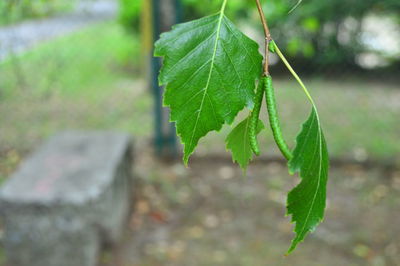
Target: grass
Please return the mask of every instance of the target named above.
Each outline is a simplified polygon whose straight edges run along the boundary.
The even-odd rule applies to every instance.
[[[36,145],[38,141],[60,130],[75,128],[80,129],[120,129],[139,135],[150,130],[151,123],[141,123],[140,127],[137,122],[146,119],[151,122],[150,114],[138,115],[144,113],[137,110],[150,110],[150,96],[146,95],[136,98],[142,92],[144,85],[134,80],[139,70],[139,38],[128,35],[115,23],[105,23],[89,27],[77,33],[42,44],[31,51],[17,58],[17,61],[10,59],[0,65],[1,94],[0,105],[2,132],[0,136],[1,149],[29,150]],[[16,69],[20,71],[20,76],[16,75]]]
[[[74,5],[76,4],[76,0],[63,0],[41,1],[22,1],[4,0],[0,2],[0,25],[4,25],[13,24],[27,19],[47,17],[59,13],[66,12],[72,10]]]
[[[400,92],[396,86],[382,82],[374,82],[355,79],[325,80],[318,78],[310,78],[305,81],[318,107],[329,150],[331,156],[342,158],[354,158],[360,160],[369,158],[379,160],[398,161],[400,152],[399,138],[400,126],[398,122]],[[295,145],[295,137],[300,130],[301,124],[305,121],[309,114],[311,106],[301,89],[294,80],[285,78],[276,78],[274,82],[280,118],[284,135],[290,147]],[[200,140],[200,154],[216,152],[222,150],[224,138],[230,131],[230,126],[225,126],[222,130],[222,134],[211,133],[212,137]],[[262,154],[277,154],[278,150],[273,142],[271,133],[268,128],[259,135]],[[261,113],[262,119],[268,120],[265,108]],[[244,111],[238,116],[245,117],[249,111]]]
[[[1,89],[2,99],[15,96],[20,97],[18,93],[23,94],[30,94],[36,97],[43,97],[53,94],[76,97],[84,94],[88,97],[102,95],[109,86],[122,77],[127,77],[132,74],[125,70],[134,65],[134,61],[138,55],[138,40],[124,33],[118,25],[113,23],[108,23],[87,28],[77,33],[42,44],[30,52],[14,60],[10,58],[5,64],[0,65],[0,75],[2,82]],[[17,71],[21,72],[16,75]]]
[[[335,157],[355,157],[359,159],[367,157],[386,159],[397,156],[400,152],[400,147],[398,143],[400,128],[398,121],[398,115],[399,107],[397,102],[400,98],[400,93],[395,85],[358,80],[331,80],[311,79],[307,83],[318,107],[330,152]],[[293,140],[300,129],[299,125],[303,122],[310,112],[310,107],[305,96],[294,81],[282,80],[276,83],[278,103],[280,102],[280,111],[282,118],[282,126],[288,136],[288,140]]]

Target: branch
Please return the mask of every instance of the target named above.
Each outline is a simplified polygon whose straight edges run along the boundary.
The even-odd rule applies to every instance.
[[[261,5],[260,0],[255,0],[263,27],[265,38],[265,50],[264,71],[264,75],[267,76],[269,75],[269,62],[268,58],[269,48],[268,50],[269,43],[272,39],[271,36],[265,16]]]

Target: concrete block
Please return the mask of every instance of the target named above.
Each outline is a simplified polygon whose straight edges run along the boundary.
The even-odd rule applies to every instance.
[[[131,194],[131,141],[129,135],[111,132],[64,132],[52,138],[23,163],[19,169],[6,183],[0,190],[0,213],[5,227],[4,244],[9,265],[18,266],[91,266],[96,265],[101,246],[105,243],[116,243],[121,235],[130,212]]]

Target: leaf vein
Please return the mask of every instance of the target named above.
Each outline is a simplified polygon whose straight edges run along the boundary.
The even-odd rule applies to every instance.
[[[251,60],[253,64],[253,67],[257,67],[257,64],[254,62],[253,57],[251,57],[245,45],[243,45],[241,38],[240,39],[237,35],[236,37],[236,32],[233,31],[228,23],[227,24],[225,20],[224,23],[225,24],[227,28],[238,41],[239,44],[240,42],[240,46],[246,51],[247,58],[248,56]]]
[[[237,86],[240,87],[241,87],[242,83],[243,83],[238,71],[237,71],[236,67],[231,58],[229,54],[226,50],[225,46],[224,46],[223,42],[221,42],[221,46],[223,49],[229,60],[229,61],[233,68],[235,72],[235,73],[240,81],[239,85]]]
[[[203,40],[193,48],[190,50],[173,65],[165,75],[168,75],[175,70],[176,66],[177,66],[184,60],[191,55],[192,55],[193,52],[196,52],[197,49],[213,37],[216,33],[217,32],[213,32],[210,36]]]

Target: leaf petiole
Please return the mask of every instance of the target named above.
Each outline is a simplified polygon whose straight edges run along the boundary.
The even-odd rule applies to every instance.
[[[300,85],[302,88],[304,92],[314,107],[315,107],[315,103],[306,87],[300,78],[297,74],[293,69],[279,48],[273,40],[271,40],[271,44],[274,48],[274,49],[280,58],[291,73]]]

